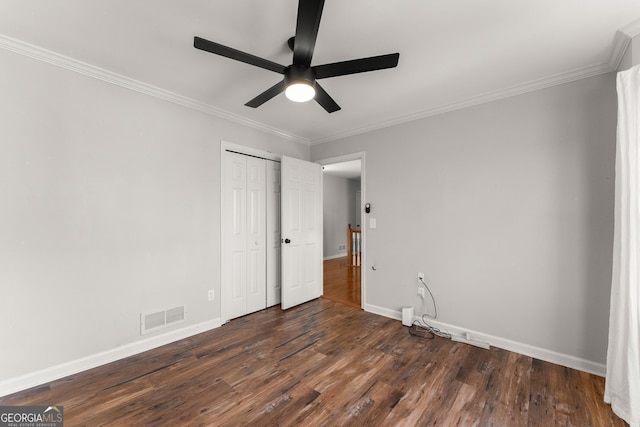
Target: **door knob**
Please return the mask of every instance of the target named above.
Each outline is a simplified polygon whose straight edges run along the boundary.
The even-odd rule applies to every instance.
[[[284,243],[288,244],[291,243],[291,240],[287,238],[284,240]]]

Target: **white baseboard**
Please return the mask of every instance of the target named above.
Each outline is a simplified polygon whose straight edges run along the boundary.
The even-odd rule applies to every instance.
[[[328,260],[333,259],[342,258],[347,256],[347,253],[345,252],[342,253],[326,256],[322,259],[324,260]]]
[[[24,375],[0,381],[0,396],[4,396],[49,382],[131,356],[204,332],[220,327],[222,323],[218,318],[209,321],[197,324],[131,343],[109,350]]]
[[[457,326],[434,320],[429,320],[430,325],[452,334],[458,337],[466,337],[468,333],[473,341],[483,342],[499,348],[567,367],[604,377],[606,373],[606,365],[601,363],[596,362],[538,347],[504,338]],[[397,311],[365,303],[363,307],[365,311],[380,315],[397,320],[402,320],[401,311]],[[414,316],[416,321],[422,320],[420,316]]]
[[[370,312],[374,314],[378,314],[379,315],[397,320],[402,320],[402,316],[401,311],[397,311],[374,305],[368,304],[364,304],[363,307],[364,311]]]

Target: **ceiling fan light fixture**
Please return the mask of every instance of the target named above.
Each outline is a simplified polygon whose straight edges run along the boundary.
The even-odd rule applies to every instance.
[[[288,85],[285,91],[285,94],[288,99],[295,102],[306,102],[312,100],[315,96],[315,89],[312,84],[305,81],[296,81],[298,82],[293,82]]]
[[[247,107],[256,108],[285,91],[287,99],[297,102],[306,102],[313,99],[329,113],[337,112],[341,108],[316,80],[397,67],[399,53],[375,56],[312,66],[312,59],[325,0],[299,0],[296,24],[295,35],[286,42],[293,53],[293,60],[291,65],[287,66],[226,46],[195,36],[194,41],[195,48],[284,75],[284,79],[278,82],[257,96],[245,103]]]

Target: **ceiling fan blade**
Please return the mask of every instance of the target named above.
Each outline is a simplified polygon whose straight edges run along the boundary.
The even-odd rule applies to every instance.
[[[315,99],[328,113],[332,113],[341,109],[341,108],[322,87],[316,82],[315,87],[316,92]]]
[[[255,66],[282,74],[284,74],[286,67],[271,61],[222,45],[196,36],[194,39],[194,47],[198,49],[219,55]]]
[[[399,57],[399,53],[390,54],[358,59],[345,61],[322,65],[312,67],[315,74],[316,79],[326,78],[384,69],[397,67]]]
[[[244,105],[254,108],[256,108],[268,101],[285,90],[285,84],[284,80],[276,84],[248,102]]]
[[[298,14],[297,17],[296,32],[294,40],[293,64],[309,67],[311,63],[313,53],[315,46],[324,3],[324,0],[299,0]]]

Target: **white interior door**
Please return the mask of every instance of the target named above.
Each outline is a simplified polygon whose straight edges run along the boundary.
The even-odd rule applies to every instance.
[[[245,156],[247,163],[247,211],[246,226],[247,234],[246,249],[247,255],[246,314],[261,310],[266,308],[266,202],[266,160],[253,157]]]
[[[320,165],[283,156],[281,162],[282,176],[281,189],[282,207],[281,211],[282,239],[281,255],[282,259],[282,274],[281,307],[285,309],[311,300],[321,296],[323,287],[322,252],[322,170]]]
[[[246,157],[235,153],[225,152],[225,186],[223,194],[223,223],[227,225],[223,229],[225,245],[222,249],[222,279],[226,285],[221,288],[223,300],[226,304],[226,309],[230,319],[246,314],[246,213]]]
[[[281,217],[280,213],[281,207],[281,171],[280,162],[272,161],[267,161],[267,308],[281,303]]]
[[[222,211],[223,237],[221,276],[223,284],[221,289],[226,319],[230,319],[266,308],[266,160],[229,152],[224,152],[224,182]]]

